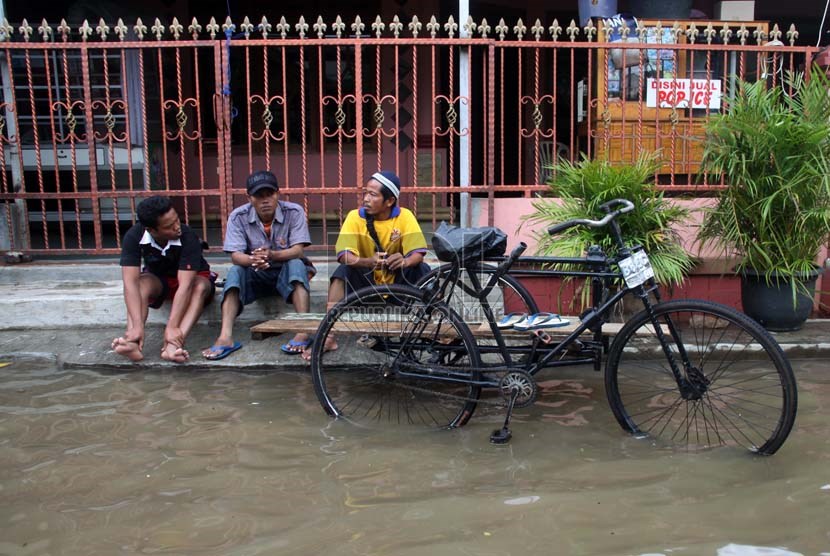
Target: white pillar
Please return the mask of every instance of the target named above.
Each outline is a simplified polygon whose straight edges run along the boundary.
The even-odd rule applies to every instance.
[[[459,155],[460,185],[463,189],[470,185],[470,125],[470,112],[469,101],[471,97],[471,87],[469,76],[470,62],[467,49],[462,46],[459,58],[459,94],[468,100],[468,104],[460,103],[459,110],[459,131],[467,130],[467,134],[460,137]],[[465,39],[469,36],[465,28],[469,15],[469,0],[459,0],[458,10],[459,36]],[[460,226],[471,227],[470,194],[462,192],[460,202]]]
[[[27,230],[25,202],[17,199],[12,205],[12,229],[16,237],[15,247],[19,250],[24,248],[28,243],[26,237]],[[12,179],[11,186],[13,191],[17,191],[22,186],[22,169],[18,150],[20,145],[10,145],[6,148],[5,159],[10,166]],[[4,102],[10,107],[15,107],[14,98],[5,53],[0,50],[0,84]],[[5,123],[7,137],[17,136],[14,118],[6,117]],[[7,238],[8,233],[0,235],[0,250],[10,250],[12,238]],[[0,22],[5,20],[5,1],[0,0]],[[3,216],[0,224],[8,230],[8,225],[6,221],[6,207],[0,207]],[[10,114],[8,109],[6,115]]]

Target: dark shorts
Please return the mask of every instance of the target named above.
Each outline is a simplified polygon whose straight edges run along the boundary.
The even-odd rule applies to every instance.
[[[151,274],[160,280],[162,287],[162,292],[158,297],[149,300],[149,307],[155,309],[161,308],[165,300],[170,299],[174,297],[179,285],[177,277],[163,276],[144,270],[142,273]],[[207,279],[211,285],[211,291],[205,303],[206,307],[212,300],[215,293],[215,282],[217,278],[217,273],[208,270],[197,272],[197,275]]]
[[[355,291],[364,287],[375,285],[373,269],[356,268],[348,265],[340,264],[333,273],[330,279],[338,278],[344,281],[346,286],[346,296]],[[422,262],[418,266],[406,268],[396,273],[394,283],[414,286],[431,270],[428,264]]]
[[[279,295],[287,302],[291,303],[291,296],[298,283],[310,291],[309,276],[311,271],[301,259],[292,259],[279,264],[275,264],[267,269],[256,271],[251,267],[244,267],[237,265],[232,266],[226,277],[223,293],[233,288],[239,289],[240,307],[240,314],[243,307],[259,298]]]

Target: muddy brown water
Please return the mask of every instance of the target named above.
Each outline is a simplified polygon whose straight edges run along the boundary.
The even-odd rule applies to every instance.
[[[625,436],[608,409],[600,375],[585,368],[545,371],[540,401],[516,415],[513,441],[507,446],[492,446],[487,438],[503,417],[499,413],[483,411],[461,430],[408,435],[361,430],[326,417],[315,398],[309,376],[296,373],[269,374],[158,372],[108,374],[89,369],[58,369],[42,362],[12,361],[0,373],[0,555],[104,555],[137,554],[261,555],[517,555],[521,554],[777,556],[830,554],[830,363],[808,360],[793,362],[800,386],[799,414],[793,434],[777,455],[765,458],[730,449],[693,453],[656,448],[649,441]]]

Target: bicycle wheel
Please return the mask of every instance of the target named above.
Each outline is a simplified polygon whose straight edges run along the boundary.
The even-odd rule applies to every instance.
[[[480,378],[478,351],[468,326],[444,303],[424,304],[421,290],[406,286],[367,287],[354,293],[331,310],[320,325],[312,351],[311,368],[315,392],[324,409],[331,415],[364,426],[395,426],[417,428],[450,428],[464,425],[474,413],[481,388],[472,382]],[[336,340],[337,349],[324,351],[327,341]]]
[[[484,323],[486,319],[480,303],[472,294],[474,290],[467,272],[471,269],[476,275],[481,286],[486,285],[495,271],[496,266],[479,262],[472,262],[463,269],[458,283],[452,291],[443,300],[468,323]],[[493,312],[496,322],[502,319],[504,315],[513,312],[536,314],[539,310],[534,298],[520,282],[507,273],[501,277],[487,298],[489,304]],[[432,286],[439,277],[446,277],[453,265],[445,264],[431,271],[421,279],[417,285],[419,289],[426,291]]]
[[[672,373],[668,358],[658,340],[647,311],[640,312],[627,322],[615,339],[609,351],[605,377],[607,397],[616,419],[624,429],[636,435],[645,434],[659,441],[693,450],[717,446],[738,446],[767,456],[778,450],[787,437],[794,423],[797,405],[796,383],[789,362],[776,342],[761,326],[746,316],[726,306],[700,300],[676,300],[655,305],[654,312],[664,332],[668,349],[688,387],[681,391]],[[684,365],[681,349],[688,357],[688,365]],[[677,333],[670,333],[669,321]]]

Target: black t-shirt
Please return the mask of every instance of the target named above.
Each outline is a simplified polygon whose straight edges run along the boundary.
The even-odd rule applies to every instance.
[[[142,260],[147,271],[160,276],[176,277],[179,270],[185,270],[204,271],[209,270],[209,265],[202,255],[202,246],[199,237],[186,225],[181,226],[181,236],[178,240],[170,241],[164,251],[157,246],[148,231],[140,223],[136,223],[123,237],[120,266],[141,266]]]

